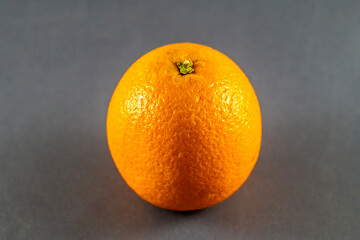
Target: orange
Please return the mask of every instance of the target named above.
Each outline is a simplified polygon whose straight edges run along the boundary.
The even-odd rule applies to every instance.
[[[255,93],[248,79],[240,68],[227,56],[207,46],[190,43],[178,43],[164,46],[151,51],[140,58],[128,69],[115,89],[109,105],[107,119],[107,134],[110,151],[117,168],[128,185],[143,199],[161,208],[181,211],[201,209],[217,204],[232,195],[247,179],[258,158],[261,142],[261,116],[259,104]]]

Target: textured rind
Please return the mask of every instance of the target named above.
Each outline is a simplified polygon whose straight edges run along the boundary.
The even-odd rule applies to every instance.
[[[109,147],[116,166],[128,185],[145,200],[159,207],[174,210],[192,210],[205,208],[221,202],[237,190],[248,177],[257,160],[261,143],[261,116],[259,104],[255,93],[246,76],[234,62],[223,54],[211,48],[202,45],[189,43],[179,43],[160,47],[146,54],[136,61],[126,72],[116,88],[109,105],[107,121],[107,132]],[[181,75],[175,63],[190,59],[194,64],[194,73]]]

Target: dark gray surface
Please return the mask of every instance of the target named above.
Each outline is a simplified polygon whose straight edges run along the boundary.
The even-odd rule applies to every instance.
[[[269,1],[202,2],[174,1],[169,2],[65,1],[0,1],[0,239],[331,239],[359,239],[360,211],[360,126],[360,1]],[[119,79],[132,62],[148,51],[165,44],[184,41],[202,43],[224,52],[241,66],[251,80],[261,103],[263,118],[263,143],[259,160],[251,176],[241,189],[226,201],[206,210],[189,213],[177,213],[156,208],[145,202],[129,189],[116,170],[107,147],[105,124],[108,102]]]

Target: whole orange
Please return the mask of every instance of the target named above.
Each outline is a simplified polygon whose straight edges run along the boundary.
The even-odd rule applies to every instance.
[[[178,43],[164,46],[151,51],[140,58],[128,69],[117,86],[111,99],[107,117],[107,134],[109,147],[116,166],[128,185],[145,200],[161,208],[183,211],[206,208],[222,201],[234,193],[245,181],[256,163],[260,149],[262,129],[260,107],[255,93],[248,79],[240,68],[227,56],[207,46],[190,43]]]

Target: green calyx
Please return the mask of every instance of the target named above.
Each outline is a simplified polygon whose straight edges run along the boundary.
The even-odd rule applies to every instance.
[[[178,62],[177,64],[177,68],[178,67],[181,74],[184,75],[191,73],[194,71],[193,64],[194,63],[190,60],[185,60],[185,61],[181,63],[182,62]]]

